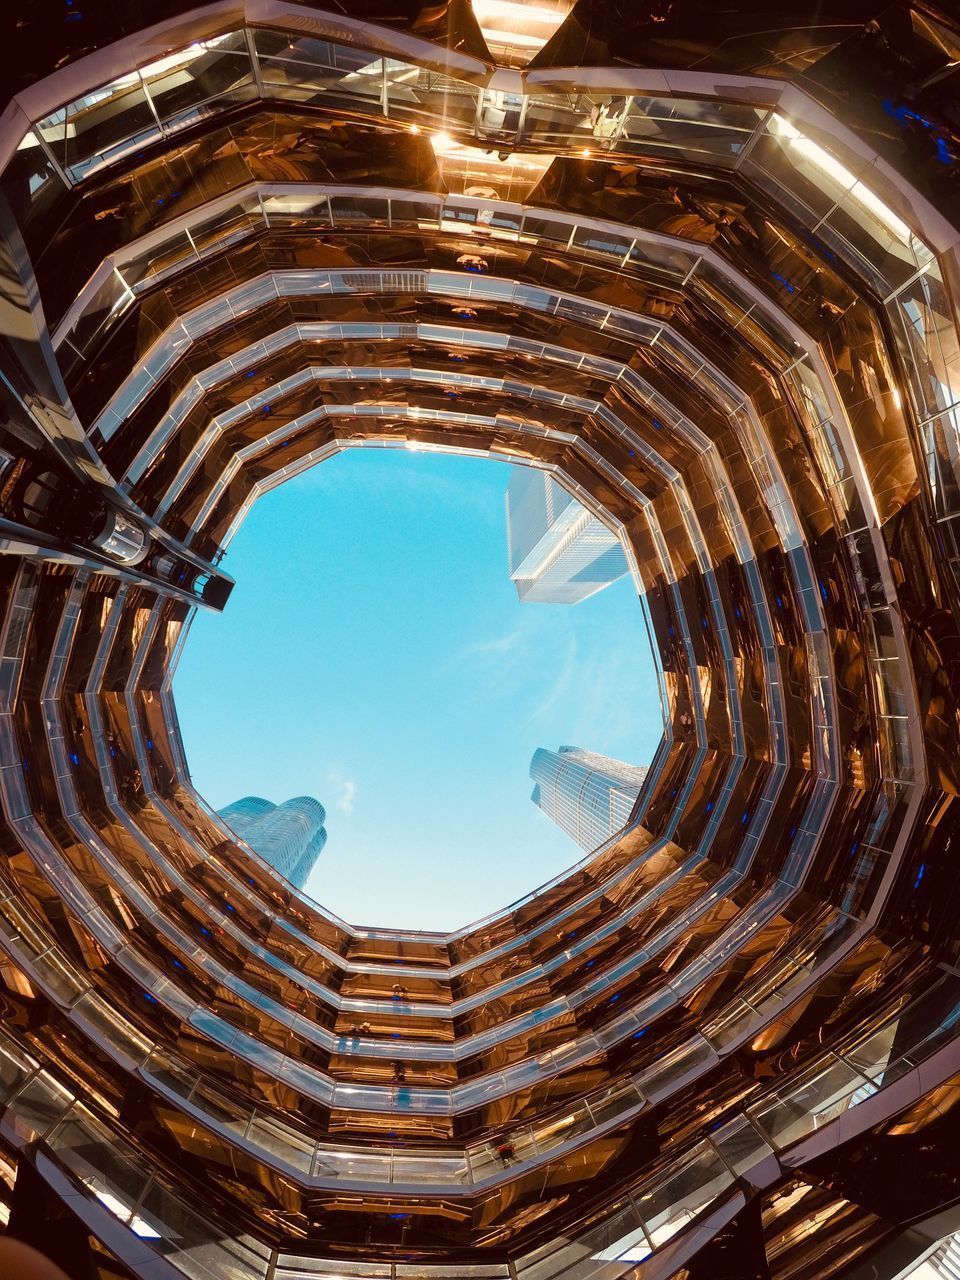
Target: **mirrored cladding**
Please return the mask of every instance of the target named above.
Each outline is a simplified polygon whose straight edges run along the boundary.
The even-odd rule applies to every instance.
[[[0,433],[0,995],[0,1224],[74,1274],[289,1280],[546,1280],[555,1277],[859,1274],[896,1245],[900,1273],[950,1199],[957,1047],[956,904],[958,493],[956,21],[945,11],[887,12],[869,4],[714,9],[683,0],[642,11],[609,0],[457,3],[446,6],[157,5],[149,12],[13,4],[17,69],[0,131],[5,256]],[[287,883],[192,787],[171,682],[196,607],[228,604],[221,559],[256,498],[344,450],[389,448],[508,459],[581,506],[635,580],[656,657],[666,731],[656,756],[603,827],[578,822],[586,857],[535,892],[452,934],[355,929]],[[609,803],[593,769],[577,815]]]

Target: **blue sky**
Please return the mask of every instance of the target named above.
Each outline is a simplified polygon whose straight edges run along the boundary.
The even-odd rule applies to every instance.
[[[223,565],[238,581],[224,614],[198,612],[175,678],[176,701],[193,782],[215,809],[249,793],[279,802],[297,794],[313,794],[326,805],[329,840],[306,890],[336,914],[357,925],[451,930],[498,909],[568,867],[582,854],[530,801],[529,761],[535,747],[572,743],[637,763],[649,762],[662,733],[656,682],[639,603],[628,577],[576,606],[520,604],[508,575],[503,502],[510,466],[482,459],[379,449],[356,449],[332,458],[259,500],[234,540]]]

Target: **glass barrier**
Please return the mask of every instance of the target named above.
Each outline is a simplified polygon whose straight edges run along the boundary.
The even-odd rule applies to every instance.
[[[932,251],[876,191],[889,185],[873,160],[846,161],[775,111],[725,102],[637,96],[533,93],[519,96],[487,91],[411,63],[291,33],[257,30],[232,33],[190,46],[85,95],[38,122],[34,134],[70,181],[78,181],[100,167],[211,112],[257,96],[259,83],[267,97],[327,104],[336,110],[357,111],[439,129],[452,127],[485,137],[505,136],[528,147],[647,153],[738,168],[787,207],[886,296],[893,289],[913,290],[912,277],[929,270],[933,294],[937,270]],[[109,283],[101,304],[110,307],[114,286]],[[952,329],[952,308],[945,298],[943,310]]]
[[[813,429],[813,440],[824,439],[826,446],[820,452],[820,460],[833,490],[847,509],[856,489],[835,431],[830,427],[828,403],[819,390],[821,384],[805,360],[800,360],[792,367],[791,374],[797,386],[800,402],[806,408],[808,421]],[[888,776],[905,778],[911,775],[912,765],[907,716],[885,716],[882,724],[888,763]],[[712,289],[721,277],[714,266],[702,258],[693,260],[700,276]],[[896,676],[896,669],[888,663],[878,669],[888,683]],[[906,687],[901,676],[897,681],[899,695],[905,696]],[[830,744],[831,734],[818,734],[817,742]],[[857,509],[855,529],[862,525],[862,513]],[[809,592],[804,598],[811,609],[815,603]],[[728,278],[723,277],[727,292],[734,288]],[[619,255],[624,245],[618,241],[614,248]],[[720,817],[719,813],[712,818],[714,827],[719,823]],[[174,497],[179,490],[175,483],[171,492]],[[575,245],[577,238],[573,233],[569,242]],[[181,475],[180,488],[185,481],[185,475]],[[742,315],[745,300],[739,304]],[[609,242],[603,245],[609,251]],[[782,343],[787,340],[779,334]]]
[[[733,1186],[734,1177],[770,1151],[758,1134],[780,1149],[824,1125],[876,1091],[878,1077],[897,1078],[891,1067],[892,1045],[900,1041],[895,1060],[923,1061],[952,1033],[960,1016],[960,978],[946,973],[931,987],[847,1051],[830,1053],[791,1082],[774,1088],[742,1117],[733,1118],[674,1165],[643,1185],[631,1200],[575,1245],[576,1255],[593,1261],[635,1263],[674,1235]],[[256,1268],[266,1255],[254,1241],[211,1238],[209,1222],[204,1229],[139,1165],[120,1151],[108,1127],[42,1070],[5,1035],[0,1035],[0,1083],[6,1118],[23,1141],[45,1139],[49,1148],[95,1197],[143,1239],[164,1242],[157,1246],[190,1276],[203,1276],[208,1264],[232,1269],[214,1274],[261,1274]],[[391,1180],[405,1184],[427,1179],[428,1155],[390,1152]],[[556,1126],[519,1134],[517,1148],[547,1146],[556,1137]],[[372,1157],[357,1151],[348,1170],[362,1177]],[[244,1127],[275,1132],[268,1118],[254,1113]],[[547,1259],[539,1258],[520,1270],[547,1275]],[[571,1129],[584,1125],[584,1108],[568,1117]],[[239,1128],[243,1118],[228,1109],[231,1124]],[[464,1168],[445,1155],[440,1158],[459,1172]],[[570,1250],[564,1250],[563,1267],[570,1263]],[[216,1095],[208,1090],[204,1101],[214,1103]],[[186,1241],[189,1261],[180,1257]]]

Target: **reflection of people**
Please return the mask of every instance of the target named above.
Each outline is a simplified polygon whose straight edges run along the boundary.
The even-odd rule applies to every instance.
[[[517,94],[508,94],[501,90],[487,91],[485,95],[480,120],[480,132],[487,135],[515,132],[519,126],[521,99]]]
[[[679,211],[663,220],[658,229],[669,234],[701,243],[709,244],[719,239],[740,246],[758,241],[756,233],[743,214],[729,207],[701,201],[687,191],[676,187],[669,189],[672,200]]]
[[[522,100],[518,94],[510,94],[505,97],[504,103],[505,109],[505,115],[503,127],[506,132],[515,132],[519,129]]]
[[[401,1001],[407,999],[407,989],[402,985],[398,983],[395,983],[392,988],[392,998],[395,1000]]]
[[[496,1147],[496,1152],[501,1161],[506,1165],[515,1159],[515,1146],[510,1140],[506,1139],[498,1143]]]
[[[394,1080],[399,1084],[405,1083],[406,1079],[406,1069],[404,1063],[395,1060],[392,1065]]]
[[[626,98],[622,95],[617,95],[604,98],[593,105],[590,115],[590,122],[595,139],[611,139],[617,136],[621,126],[626,105]]]
[[[459,256],[456,260],[458,266],[460,266],[465,270],[475,274],[484,274],[488,269],[488,264],[487,260],[478,254],[464,253]]]
[[[480,122],[481,131],[487,133],[497,133],[503,130],[506,113],[503,90],[486,91]]]

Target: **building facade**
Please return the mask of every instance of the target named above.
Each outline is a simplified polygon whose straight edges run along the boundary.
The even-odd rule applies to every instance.
[[[893,1280],[960,1229],[960,388],[957,10],[941,0],[579,1],[543,43],[523,29],[503,71],[470,4],[82,0],[7,0],[0,88],[0,860],[0,1229],[85,1280]],[[192,788],[170,686],[194,610],[229,604],[223,554],[252,504],[273,486],[348,447],[444,449],[545,469],[605,518],[635,561],[662,674],[666,728],[631,827],[550,884],[449,934],[361,928],[304,899],[215,817]],[[452,850],[437,874],[470,876]]]
[[[299,889],[303,888],[326,843],[325,810],[318,800],[305,796],[295,797],[278,805],[259,797],[246,796],[217,812],[229,827],[282,876]]]
[[[529,467],[513,467],[506,494],[506,523],[510,574],[521,601],[574,604],[598,592],[629,572],[623,548],[612,532],[547,472]]]
[[[584,850],[593,851],[625,827],[634,808],[647,773],[647,766],[635,766],[572,746],[562,746],[555,752],[540,747],[533,755],[530,766],[530,776],[535,784],[530,799]]]

